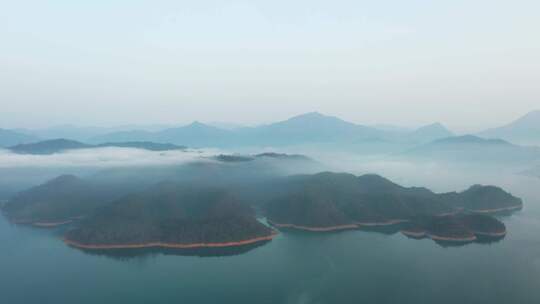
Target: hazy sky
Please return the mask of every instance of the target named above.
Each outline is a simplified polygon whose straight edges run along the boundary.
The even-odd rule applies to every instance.
[[[350,0],[334,1],[303,0],[195,1],[69,1],[3,1],[0,11],[0,127],[37,127],[69,123],[82,125],[159,124],[178,124],[194,121],[233,121],[250,124],[280,120],[303,112],[318,111],[363,124],[387,123],[411,126],[439,121],[457,130],[475,130],[504,123],[540,106],[540,0],[474,0],[432,1],[419,0],[369,1]]]

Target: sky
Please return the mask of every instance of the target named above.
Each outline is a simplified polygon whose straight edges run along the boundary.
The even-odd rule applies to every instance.
[[[37,1],[3,1],[0,11],[0,128],[34,128],[65,124],[105,126],[132,124],[184,124],[196,120],[206,122],[233,122],[251,125],[281,120],[306,112],[316,111],[361,124],[385,124],[416,126],[438,121],[457,131],[473,131],[504,124],[540,106],[540,17],[540,2],[531,0],[463,0],[445,1],[397,0],[365,1],[361,0],[187,1]]]

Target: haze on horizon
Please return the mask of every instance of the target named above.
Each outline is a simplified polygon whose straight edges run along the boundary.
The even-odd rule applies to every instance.
[[[206,122],[225,121],[251,125],[282,120],[301,113],[316,111],[361,124],[386,124],[417,126],[438,121],[457,131],[477,131],[509,122],[538,107],[540,98],[540,39],[535,38],[540,24],[537,17],[540,5],[537,1],[453,1],[449,3],[427,3],[423,1],[277,1],[153,1],[100,1],[84,2],[34,0],[5,3],[0,13],[1,57],[0,128],[32,128],[65,124],[107,126],[130,124],[185,124],[195,120]]]

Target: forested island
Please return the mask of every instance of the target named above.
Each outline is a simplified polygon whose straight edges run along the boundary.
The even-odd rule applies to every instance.
[[[506,234],[506,227],[502,222],[493,217],[482,214],[457,214],[459,215],[422,217],[411,219],[401,231],[401,233],[411,238],[420,239],[425,238],[429,238],[437,242],[445,242],[464,243],[476,241],[484,241],[497,240],[503,238]]]
[[[71,246],[87,249],[122,249],[155,247],[188,249],[192,248],[241,246],[271,240],[275,234],[273,230],[256,220],[254,211],[247,205],[241,203],[232,195],[220,189],[187,186],[169,182],[164,182],[141,193],[126,196],[97,211],[91,216],[83,220],[78,227],[68,232],[64,241]]]
[[[69,223],[73,221],[81,218],[91,213],[96,209],[110,202],[112,198],[116,196],[114,189],[98,185],[72,175],[62,175],[43,184],[21,192],[5,203],[2,209],[5,216],[15,223],[24,224],[28,224],[40,227],[53,227]]]
[[[377,175],[368,175],[358,176],[325,172],[320,174],[289,177],[288,183],[289,189],[286,194],[268,203],[266,207],[266,214],[270,223],[276,227],[316,232],[321,232],[391,226],[406,226],[405,234],[422,236],[426,235],[448,241],[474,241],[478,235],[490,236],[503,236],[506,232],[503,224],[491,216],[477,214],[493,214],[499,212],[516,210],[522,208],[522,201],[497,187],[475,185],[462,192],[436,194],[425,188],[405,188]]]
[[[275,236],[276,231],[257,220],[255,210],[259,211],[258,216],[265,216],[270,226],[280,229],[290,229],[313,232],[325,232],[354,229],[373,230],[391,227],[392,234],[400,230],[407,237],[420,238],[427,237],[437,241],[470,242],[485,238],[501,238],[507,233],[504,224],[490,215],[522,208],[522,200],[497,187],[475,185],[464,191],[437,194],[425,188],[401,186],[381,176],[372,174],[357,176],[346,173],[325,172],[314,174],[275,176],[271,178],[256,177],[264,171],[253,161],[247,161],[250,165],[237,172],[230,169],[247,162],[234,160],[229,164],[185,165],[158,175],[152,171],[109,171],[96,175],[93,180],[64,175],[20,193],[4,204],[2,211],[13,223],[28,224],[39,227],[52,227],[76,222],[65,236],[65,242],[72,246],[89,250],[153,248],[178,248],[183,249],[235,247],[268,242]],[[289,159],[283,155],[259,155],[252,158]],[[148,177],[144,182],[128,180],[134,173]]]

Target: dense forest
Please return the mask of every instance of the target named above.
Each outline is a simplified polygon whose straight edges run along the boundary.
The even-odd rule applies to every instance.
[[[420,217],[416,217],[407,222],[401,230],[403,234],[412,238],[421,238],[428,237],[436,241],[451,242],[493,241],[503,238],[506,234],[506,228],[504,224],[494,217],[482,214],[456,214],[458,215]]]
[[[377,175],[364,175],[359,177],[349,174],[325,172],[313,175],[294,176],[287,179],[288,191],[283,195],[269,202],[266,207],[266,214],[271,221],[276,224],[292,225],[304,227],[336,227],[354,224],[359,225],[387,225],[407,221],[414,217],[423,216],[440,216],[458,213],[462,211],[469,212],[483,212],[500,211],[521,208],[522,204],[521,200],[497,187],[476,185],[463,192],[457,192],[437,194],[425,188],[405,188]]]
[[[321,231],[374,227],[393,227],[408,223],[405,231],[467,239],[483,234],[501,234],[505,226],[492,217],[475,215],[514,210],[522,207],[522,200],[497,187],[475,185],[464,191],[438,194],[422,187],[403,187],[383,177],[372,174],[357,176],[346,173],[325,172],[313,174],[289,175],[287,169],[292,162],[316,167],[314,162],[302,156],[269,153],[249,156],[221,155],[214,159],[205,159],[181,165],[155,168],[118,168],[105,170],[83,178],[70,175],[64,175],[20,193],[7,202],[1,210],[13,222],[48,227],[81,219],[67,235],[67,240],[80,245],[120,245],[159,243],[164,244],[232,243],[255,239],[270,240],[274,231],[258,221],[255,216],[265,216],[274,227]]]
[[[172,244],[196,244],[240,242],[256,238],[272,237],[272,229],[262,224],[256,220],[254,211],[247,205],[240,202],[228,192],[215,188],[187,186],[170,182],[163,182],[149,189],[137,194],[129,195],[110,204],[98,210],[91,216],[83,220],[77,228],[68,232],[66,238],[70,241],[85,245],[120,245],[157,243]]]
[[[2,209],[3,213],[14,222],[27,223],[31,224],[36,223],[47,223],[64,222],[87,215],[97,208],[106,204],[118,195],[118,190],[84,180],[72,175],[62,175],[41,185],[19,193],[5,204]]]

